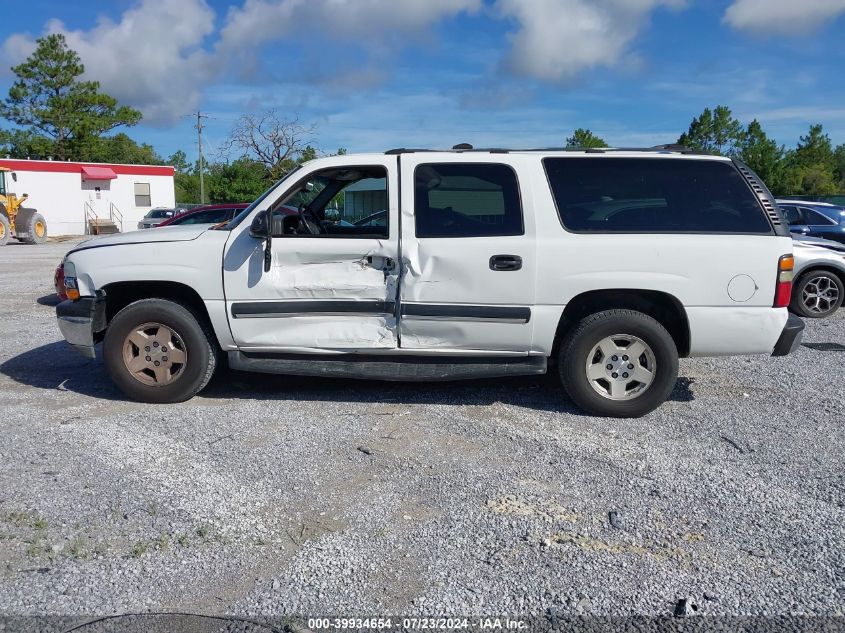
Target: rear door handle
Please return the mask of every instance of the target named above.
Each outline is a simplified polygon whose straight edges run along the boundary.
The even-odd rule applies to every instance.
[[[517,255],[504,255],[495,255],[490,258],[489,263],[490,269],[494,271],[516,271],[522,269],[522,258]]]

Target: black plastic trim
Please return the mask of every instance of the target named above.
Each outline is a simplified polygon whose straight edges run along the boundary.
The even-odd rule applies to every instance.
[[[84,297],[77,300],[65,300],[56,305],[56,313],[57,317],[88,318],[93,318],[97,301],[95,297]]]
[[[485,320],[498,320],[517,321],[528,323],[531,317],[531,309],[527,307],[495,306],[467,305],[460,305],[414,304],[404,303],[401,310],[402,316],[410,316],[448,319]]]
[[[773,350],[772,355],[776,357],[785,356],[793,352],[800,346],[805,326],[803,320],[791,313]]]
[[[753,170],[740,160],[736,159],[731,159],[734,165],[755,195],[764,211],[774,231],[778,236],[785,237],[791,236],[787,223],[774,196],[759,176]]]
[[[232,318],[262,318],[283,317],[297,315],[342,314],[346,315],[363,314],[369,315],[376,314],[393,314],[395,307],[394,302],[381,300],[363,301],[348,301],[321,300],[317,301],[283,301],[245,302],[233,303],[231,307]]]
[[[407,153],[422,153],[429,152],[452,153],[499,153],[522,152],[577,152],[600,153],[629,152],[658,153],[673,153],[689,155],[713,156],[711,152],[699,151],[678,144],[665,144],[649,147],[590,148],[572,147],[508,148],[473,148],[467,149],[455,147],[448,149],[416,148],[396,148],[385,151],[386,155],[395,155]]]
[[[230,367],[234,369],[279,374],[338,377],[391,381],[446,381],[513,376],[545,374],[547,370],[547,358],[543,356],[499,357],[477,357],[386,355],[341,354],[336,356],[275,354],[232,351],[228,353]]]

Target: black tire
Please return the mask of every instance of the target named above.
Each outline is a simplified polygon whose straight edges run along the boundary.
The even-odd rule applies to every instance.
[[[666,401],[676,382],[678,371],[678,352],[674,341],[666,329],[652,317],[637,311],[622,309],[614,309],[593,314],[583,319],[570,331],[561,344],[558,362],[558,369],[563,387],[575,404],[588,413],[609,417],[640,417],[652,411]],[[648,346],[653,355],[654,369],[651,382],[641,393],[626,400],[614,400],[599,393],[592,385],[587,375],[587,364],[591,353],[601,340],[621,334],[627,334],[638,338]],[[634,393],[635,386],[629,390]]]
[[[111,321],[106,332],[103,347],[105,365],[112,380],[129,398],[148,403],[175,403],[190,399],[205,387],[213,375],[216,365],[218,352],[213,333],[186,307],[173,301],[162,299],[145,299],[134,302],[122,309]],[[178,376],[169,384],[149,385],[134,377],[124,360],[124,345],[129,335],[140,326],[151,323],[162,324],[180,337],[187,359]]]
[[[812,270],[803,273],[795,283],[789,307],[791,311],[805,318],[827,318],[834,314],[842,305],[845,298],[845,285],[840,277],[830,272],[822,270]],[[812,309],[805,304],[804,293],[810,284],[818,284],[820,279],[822,283],[828,283],[827,289],[831,292],[835,292],[837,296],[835,300],[827,300],[823,305],[821,302],[818,309]]]
[[[4,214],[0,213],[0,246],[6,245],[9,241],[11,232],[9,220],[7,218]]]
[[[20,209],[16,219],[16,235],[23,235],[18,240],[27,244],[42,244],[46,242],[47,238],[47,224],[45,218],[34,209]]]

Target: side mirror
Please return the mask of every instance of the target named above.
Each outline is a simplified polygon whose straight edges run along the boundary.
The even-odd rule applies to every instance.
[[[16,172],[12,172],[11,176],[13,181],[17,182],[17,176]]]
[[[250,228],[250,236],[257,239],[267,239],[271,235],[270,226],[270,212],[265,210],[257,213],[252,222]]]
[[[256,214],[250,226],[250,236],[258,239],[265,240],[264,249],[263,266],[264,272],[269,272],[271,268],[272,258],[272,237],[271,224],[272,212],[267,209]]]

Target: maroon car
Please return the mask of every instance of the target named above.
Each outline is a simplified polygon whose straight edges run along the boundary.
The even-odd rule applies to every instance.
[[[239,212],[244,209],[249,205],[245,203],[230,203],[224,204],[207,205],[195,208],[170,218],[159,224],[155,228],[174,225],[197,224],[216,224],[229,221]]]

